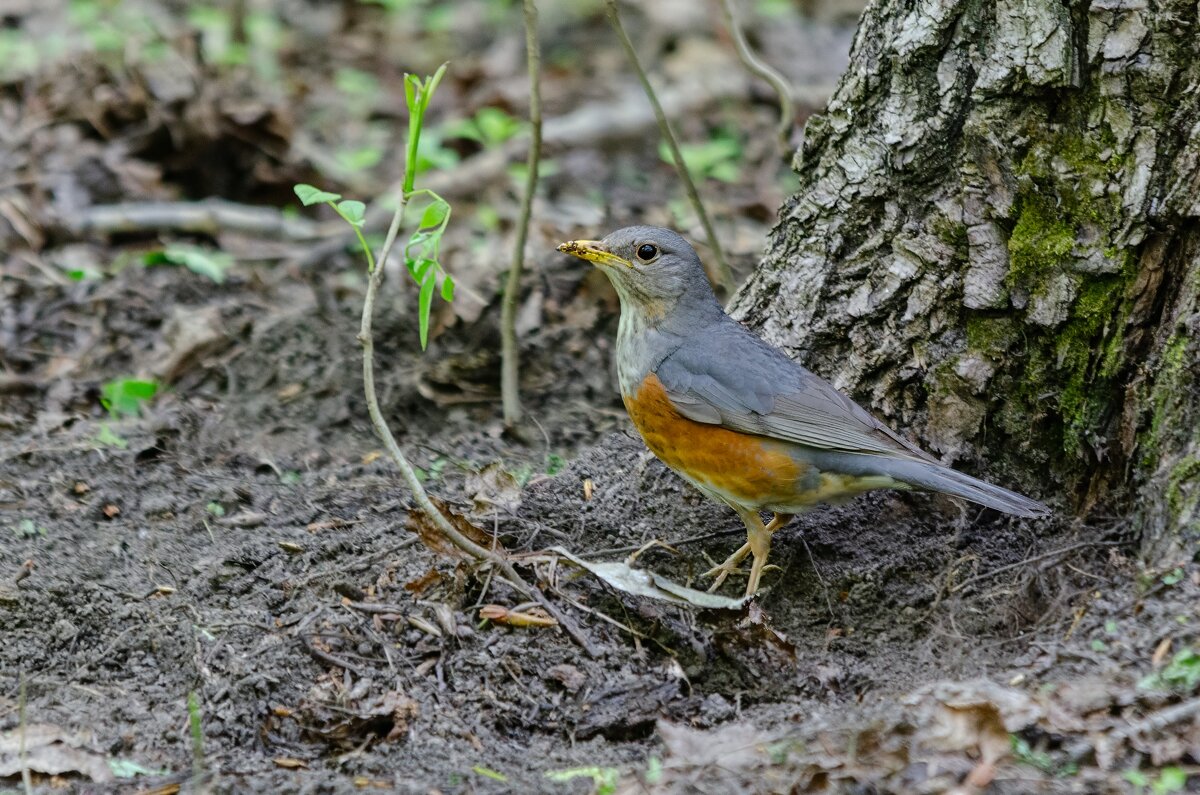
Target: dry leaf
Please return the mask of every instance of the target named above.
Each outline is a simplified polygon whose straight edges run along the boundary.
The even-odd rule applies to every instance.
[[[418,534],[423,544],[432,551],[440,555],[456,559],[470,559],[469,555],[454,545],[422,510],[414,509],[408,515],[406,523],[407,529]],[[491,536],[461,515],[450,509],[447,503],[430,495],[432,503],[452,525],[462,534],[484,548],[492,548],[493,542]]]
[[[495,511],[512,514],[520,506],[522,498],[522,490],[515,477],[497,461],[477,471],[468,473],[465,480],[464,489],[471,497],[476,515],[490,515]]]
[[[632,568],[623,562],[589,562],[576,557],[561,547],[552,547],[549,551],[559,554],[597,577],[613,588],[633,595],[706,609],[724,609],[739,610],[753,597],[732,598],[689,588],[646,570]]]

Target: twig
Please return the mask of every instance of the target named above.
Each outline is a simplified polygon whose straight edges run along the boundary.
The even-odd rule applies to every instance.
[[[272,208],[250,206],[218,199],[207,199],[196,202],[129,202],[92,206],[62,219],[63,228],[77,236],[89,233],[108,234],[165,231],[216,234],[222,231],[234,231],[298,241],[312,240],[328,235],[327,228],[303,218],[289,217]]]
[[[1004,565],[972,577],[948,589],[952,593],[956,593],[971,585],[998,575],[1007,571],[1081,549],[1092,547],[1122,546],[1125,542],[1091,541],[1077,543],[1053,550],[1013,563]]]
[[[715,283],[728,295],[736,286],[732,271],[725,259],[713,226],[703,205],[689,171],[684,161],[675,136],[654,90],[641,64],[636,51],[620,20],[616,0],[606,0],[606,13],[611,24],[622,44],[654,111],[660,131],[668,146],[680,179],[683,183],[689,199],[703,227],[716,263]]]
[[[739,57],[748,70],[770,84],[777,94],[780,108],[780,120],[778,126],[778,134],[782,148],[790,152],[789,138],[795,118],[793,93],[789,81],[778,71],[760,59],[752,50],[738,21],[734,7],[734,0],[721,0],[722,8]]]
[[[534,0],[523,0],[527,55],[527,67],[530,84],[530,137],[528,150],[526,183],[516,233],[512,262],[509,270],[503,299],[501,320],[502,352],[501,388],[504,420],[506,426],[512,428],[520,421],[522,414],[518,384],[519,370],[519,346],[516,338],[515,319],[533,198],[536,191],[542,140],[542,127],[540,89],[540,54],[537,33],[537,10]]]
[[[1141,720],[1124,727],[1115,729],[1113,734],[1120,738],[1127,738],[1142,734],[1153,736],[1158,734],[1169,725],[1176,723],[1200,713],[1200,698],[1195,698],[1152,712]]]
[[[370,675],[366,670],[345,659],[317,648],[308,638],[302,636],[301,641],[310,655],[319,661],[350,671],[362,677],[366,677]]]

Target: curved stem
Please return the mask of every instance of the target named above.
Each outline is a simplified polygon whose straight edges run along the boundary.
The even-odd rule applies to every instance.
[[[736,288],[734,276],[725,258],[714,229],[683,158],[675,136],[653,88],[641,64],[634,47],[620,20],[616,0],[606,0],[606,13],[610,22],[622,44],[654,111],[661,133],[669,148],[677,171],[690,201],[703,227],[716,263],[715,283],[728,295]]]
[[[502,305],[501,327],[502,341],[502,361],[501,386],[504,420],[506,426],[512,428],[520,421],[522,414],[519,390],[519,348],[515,328],[515,321],[532,205],[536,190],[542,141],[542,122],[540,92],[540,54],[537,33],[537,10],[534,0],[524,0],[524,14],[527,55],[527,67],[530,84],[530,138],[527,161],[527,175],[511,265],[508,273]]]
[[[383,279],[386,263],[402,225],[410,194],[401,193],[398,206],[391,221],[377,265],[369,274],[358,337],[363,349],[363,372],[364,394],[372,427],[398,468],[418,507],[450,542],[476,560],[489,562],[520,594],[536,600],[591,657],[598,657],[600,652],[571,620],[553,605],[537,587],[527,584],[514,569],[507,558],[474,542],[453,526],[431,500],[390,430],[379,406],[374,376],[373,316],[376,299]]]
[[[751,48],[737,19],[734,6],[734,0],[721,0],[722,8],[738,54],[744,65],[748,70],[770,84],[778,96],[780,111],[780,119],[778,125],[778,134],[784,150],[790,154],[791,150],[788,141],[795,118],[793,91],[789,82],[781,73],[759,58]]]

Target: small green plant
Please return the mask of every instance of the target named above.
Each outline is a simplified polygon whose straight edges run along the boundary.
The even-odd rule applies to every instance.
[[[109,423],[102,423],[96,435],[92,440],[94,444],[103,447],[112,447],[118,449],[126,449],[128,446],[128,441],[114,432]]]
[[[557,783],[565,783],[578,778],[590,778],[593,783],[593,795],[614,795],[619,779],[619,772],[618,768],[608,767],[589,766],[555,771],[547,771],[545,775],[547,779]]]
[[[501,783],[507,783],[509,779],[503,774],[496,771],[480,765],[476,765],[472,767],[472,771],[479,775]]]
[[[20,520],[18,524],[14,529],[15,534],[20,538],[41,537],[45,537],[48,533],[47,529],[43,526],[36,524],[34,520],[27,518]]]
[[[187,699],[187,706],[188,720],[192,743],[193,767],[193,778],[197,782],[203,777],[205,769],[204,740],[200,707],[198,697],[195,691],[189,691]]]
[[[1061,764],[1045,751],[1032,748],[1026,740],[1018,735],[1014,734],[1009,736],[1014,757],[1019,763],[1034,767],[1050,775],[1061,777],[1072,776],[1078,774],[1078,765],[1072,762]]]
[[[156,396],[160,386],[154,380],[143,380],[132,378],[111,380],[101,386],[101,403],[114,419],[119,419],[137,416],[145,404]]]
[[[740,177],[740,161],[742,154],[742,147],[735,137],[723,131],[718,131],[710,141],[697,144],[681,144],[680,151],[688,170],[702,178],[710,178],[729,183],[736,182]],[[666,141],[661,141],[659,145],[660,158],[666,163],[673,164],[669,146]]]
[[[409,73],[405,77],[405,91],[410,120],[406,149],[406,167],[403,191],[405,203],[418,196],[428,199],[417,226],[404,246],[405,267],[419,287],[418,302],[418,326],[422,349],[426,349],[433,297],[440,277],[442,299],[448,302],[453,300],[454,280],[442,267],[439,257],[441,243],[451,215],[451,206],[444,198],[427,189],[415,189],[414,184],[419,156],[421,132],[428,105],[446,69],[444,64],[433,76],[422,79]],[[368,266],[368,273],[374,273],[376,264],[372,250],[364,235],[365,205],[359,201],[342,199],[342,195],[322,190],[306,183],[294,186],[295,194],[305,206],[321,203],[328,205],[353,228]]]
[[[1183,569],[1178,567],[1163,575],[1161,578],[1162,583],[1169,586],[1172,586],[1179,583],[1183,579],[1184,575]]]
[[[504,143],[519,133],[527,125],[523,122],[500,108],[484,107],[477,111],[471,118],[450,122],[442,127],[441,133],[444,138],[462,138],[475,141],[487,149]]]
[[[148,266],[167,265],[176,265],[185,267],[198,275],[204,276],[219,284],[223,284],[227,273],[234,265],[234,258],[227,253],[185,245],[175,245],[156,251],[149,252],[143,256],[143,263]]]
[[[1185,648],[1176,653],[1168,664],[1161,670],[1147,676],[1138,682],[1138,687],[1142,689],[1177,691],[1191,693],[1200,683],[1200,653],[1191,648]]]
[[[205,505],[205,509],[208,513],[217,518],[220,518],[226,516],[226,510],[221,503],[215,501],[211,501]]]
[[[1186,786],[1188,776],[1186,771],[1180,767],[1173,766],[1162,769],[1157,776],[1153,778],[1145,772],[1131,768],[1124,771],[1122,777],[1134,787],[1134,792],[1140,795],[1147,792],[1147,787],[1150,795],[1168,795],[1172,793],[1183,791]]]

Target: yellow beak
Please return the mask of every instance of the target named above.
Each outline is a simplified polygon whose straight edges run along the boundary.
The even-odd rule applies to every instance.
[[[564,242],[557,247],[559,251],[585,260],[600,266],[622,265],[629,268],[634,267],[633,263],[607,250],[600,241],[584,240]]]

